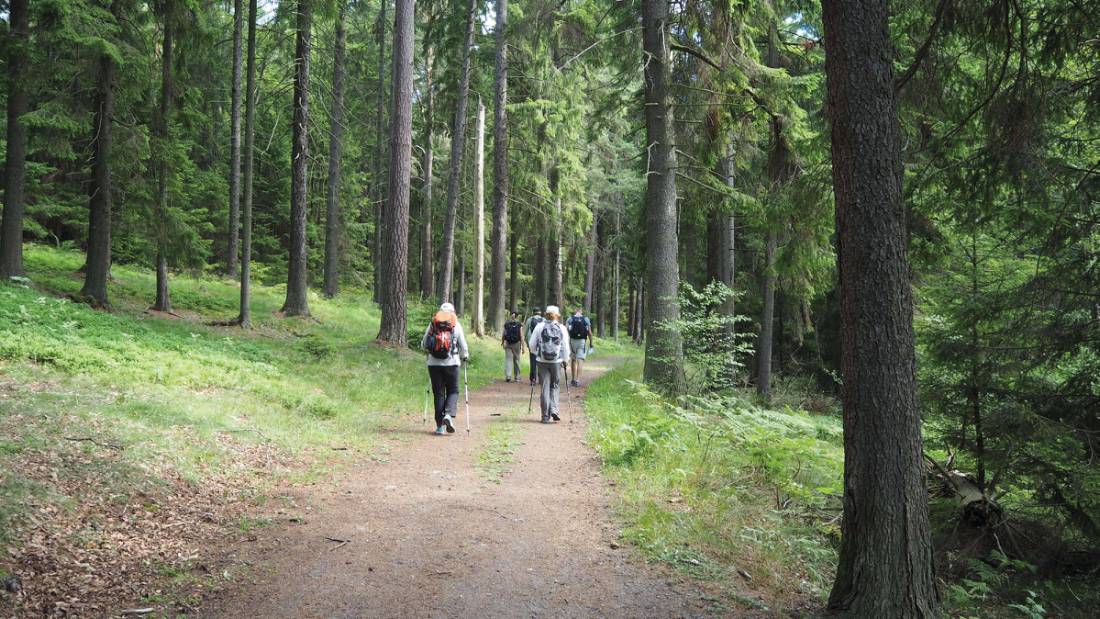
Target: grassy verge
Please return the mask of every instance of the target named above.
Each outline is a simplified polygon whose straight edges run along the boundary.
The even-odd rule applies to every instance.
[[[589,440],[603,457],[606,469],[620,489],[618,510],[626,523],[622,536],[650,557],[717,584],[726,594],[727,601],[743,609],[789,609],[820,604],[833,577],[835,561],[834,540],[842,476],[841,428],[838,419],[790,410],[763,410],[741,401],[695,402],[691,412],[666,404],[639,384],[640,363],[632,362],[599,378],[589,389],[585,407],[590,420]]]
[[[47,583],[29,582],[28,540],[48,529],[48,542],[54,546],[97,549],[104,559],[124,548],[99,546],[107,536],[104,524],[135,516],[179,531],[189,519],[218,521],[230,529],[247,520],[247,505],[261,503],[272,484],[327,477],[335,469],[384,449],[377,431],[402,415],[419,415],[426,378],[421,354],[376,346],[379,313],[363,292],[350,291],[331,301],[311,294],[312,319],[285,319],[275,315],[285,293],[281,286],[255,286],[254,330],[206,325],[235,316],[239,291],[234,282],[202,277],[173,276],[172,299],[182,319],[166,319],[144,313],[155,288],[151,271],[116,264],[110,291],[115,311],[103,313],[65,299],[80,288],[81,254],[32,245],[26,248],[29,285],[0,285],[0,547],[0,570],[22,574],[26,591],[37,594]],[[471,387],[488,382],[499,373],[499,349],[492,341],[472,339]],[[135,551],[139,563],[147,559],[165,573],[192,559],[190,550],[173,557],[154,549],[151,558]],[[103,608],[79,606],[40,607],[46,611],[97,615]],[[89,564],[95,557],[67,557],[55,547],[34,561],[74,560]],[[203,514],[198,505],[243,505],[224,514]],[[414,308],[409,321],[418,328],[425,323],[429,308]],[[168,536],[170,529],[134,531],[134,535]]]
[[[520,418],[516,411],[507,412],[508,421],[503,421],[503,417],[491,422],[488,431],[488,439],[483,450],[479,453],[477,466],[482,475],[488,480],[494,483],[500,483],[505,473],[509,470],[516,451],[521,444],[522,433],[518,424],[510,422]]]

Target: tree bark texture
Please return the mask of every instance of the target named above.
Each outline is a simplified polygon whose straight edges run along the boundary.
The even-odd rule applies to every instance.
[[[96,86],[93,124],[91,174],[89,192],[89,222],[84,284],[79,295],[95,307],[109,308],[108,285],[111,265],[112,187],[110,160],[113,143],[113,118],[115,108],[118,66],[111,54],[100,55]],[[113,0],[111,4],[111,15],[117,20],[121,13],[121,0]]]
[[[374,190],[374,226],[372,259],[374,282],[373,296],[376,303],[383,304],[386,283],[384,273],[386,258],[383,248],[386,208],[385,188],[382,181],[385,150],[383,135],[386,103],[385,88],[385,32],[387,20],[387,11],[389,0],[382,0],[380,4],[377,37],[378,55],[376,97],[375,134],[375,155],[372,179]]]
[[[404,346],[407,339],[407,280],[412,141],[412,59],[415,40],[414,33],[415,0],[395,0],[394,18],[391,135],[389,148],[390,156],[388,197],[390,208],[387,217],[385,252],[388,257],[385,264],[386,290],[381,309],[381,326],[378,339],[396,346]]]
[[[292,145],[291,161],[292,183],[291,190],[290,247],[286,298],[282,310],[286,316],[309,316],[308,295],[308,253],[306,227],[308,210],[308,152],[309,94],[312,11],[311,0],[298,0],[297,7],[296,59],[294,89]]]
[[[669,17],[667,0],[642,0],[645,115],[648,157],[646,199],[646,277],[644,309],[644,328],[651,335],[646,340],[645,379],[666,393],[679,394],[684,388],[683,356],[681,335],[673,323],[679,320],[678,285],[677,199],[675,178],[676,160],[672,111],[668,93],[670,74],[668,21]]]
[[[474,188],[475,232],[475,274],[472,321],[474,325],[474,331],[479,337],[485,334],[484,313],[485,256],[484,167],[485,108],[479,97],[475,127]]]
[[[550,234],[547,249],[546,263],[548,274],[547,289],[547,303],[561,306],[564,312],[565,301],[563,297],[562,248],[563,224],[562,202],[560,187],[560,171],[556,163],[550,171],[549,180],[549,188],[553,197],[554,205],[549,226]]]
[[[585,288],[585,294],[583,306],[585,313],[591,313],[594,306],[594,281],[597,264],[596,258],[599,251],[599,236],[598,232],[599,220],[599,212],[593,207],[592,214],[592,222],[588,239],[588,251],[586,259]]]
[[[168,216],[169,190],[168,176],[170,171],[166,156],[173,96],[173,66],[175,18],[175,2],[170,0],[164,6],[164,26],[162,46],[161,87],[155,126],[155,132],[159,141],[157,161],[155,166],[158,189],[157,209],[155,226],[157,231],[156,276],[156,293],[153,309],[165,312],[172,312],[169,290],[168,253],[168,231],[165,223]]]
[[[426,101],[425,122],[425,139],[423,165],[423,188],[421,210],[422,221],[421,222],[420,293],[423,300],[431,298],[433,291],[433,265],[435,258],[433,248],[432,225],[433,211],[433,177],[434,107],[433,77],[434,67],[434,49],[426,43],[426,60],[424,96]]]
[[[508,215],[509,204],[508,137],[507,97],[508,75],[507,36],[508,0],[496,0],[496,40],[494,106],[494,131],[493,224],[491,236],[491,268],[488,325],[492,333],[501,333],[506,313],[504,306],[505,294],[505,254],[509,244]],[[511,309],[515,309],[514,283],[509,305]],[[513,244],[511,253],[514,261],[515,249]],[[515,280],[515,268],[513,263],[512,272]]]
[[[823,0],[828,106],[830,113],[841,307],[843,403],[845,461],[842,535],[837,576],[828,601],[829,608],[849,617],[927,618],[937,616],[938,596],[935,583],[920,423],[915,394],[915,360],[912,323],[913,311],[906,246],[905,214],[902,199],[902,168],[887,0]]]
[[[326,199],[326,226],[324,268],[324,295],[329,298],[336,297],[339,287],[341,211],[339,201],[340,195],[342,152],[344,128],[344,92],[346,41],[345,24],[346,2],[341,0],[335,31],[335,42],[332,85],[333,95],[330,116],[331,131],[328,164],[328,183]]]
[[[240,216],[241,144],[241,95],[243,26],[244,18],[242,0],[234,0],[233,58],[232,64],[230,120],[231,127],[230,146],[229,196],[229,209],[228,236],[226,252],[226,273],[231,278],[237,278],[238,264]]]
[[[28,111],[29,97],[27,90],[29,63],[29,27],[28,0],[11,0],[9,7],[8,77],[4,206],[0,224],[0,279],[24,275],[23,254],[23,221],[25,213],[25,180],[27,132],[21,118]]]
[[[441,303],[449,301],[452,294],[452,274],[454,262],[455,229],[458,209],[462,159],[465,145],[466,122],[471,66],[471,56],[475,33],[477,0],[470,0],[467,11],[466,34],[463,51],[463,60],[459,79],[455,114],[451,139],[451,158],[449,165],[447,192],[447,201],[440,260],[439,274],[436,287],[436,294]]]
[[[251,284],[250,277],[252,242],[253,167],[254,161],[254,136],[256,97],[256,48],[257,0],[249,0],[246,69],[243,170],[243,187],[241,232],[240,309],[238,320],[241,328],[251,328],[250,297]]]

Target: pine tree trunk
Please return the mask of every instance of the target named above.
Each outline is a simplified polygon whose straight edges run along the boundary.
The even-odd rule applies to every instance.
[[[109,308],[108,287],[111,263],[112,190],[110,160],[113,141],[113,119],[115,107],[118,65],[111,54],[100,54],[94,108],[91,173],[89,193],[89,221],[85,277],[80,296],[95,307]],[[110,8],[112,16],[118,21],[121,13],[121,0],[113,0]]]
[[[643,329],[648,332],[644,373],[646,380],[666,393],[679,394],[684,388],[683,357],[681,336],[674,323],[679,320],[677,212],[673,116],[668,93],[670,78],[669,54],[668,5],[666,0],[642,0],[645,119],[649,160],[646,195],[646,276]]]
[[[829,598],[828,608],[847,617],[932,618],[938,614],[920,423],[915,394],[915,359],[912,324],[913,312],[907,255],[899,129],[888,23],[888,0],[823,0],[828,106],[830,113],[841,307],[843,402],[845,460],[842,535],[836,579]]]
[[[593,207],[592,216],[592,222],[588,239],[588,254],[586,258],[585,289],[585,294],[583,306],[585,313],[591,313],[594,303],[594,281],[596,266],[596,259],[599,248],[599,235],[598,231],[599,221],[599,212]]]
[[[382,0],[379,15],[377,39],[378,53],[375,128],[375,156],[372,182],[374,189],[374,218],[373,251],[372,258],[374,281],[373,298],[380,306],[384,301],[386,281],[385,273],[387,256],[383,248],[386,220],[386,197],[383,182],[383,162],[385,155],[384,123],[386,102],[385,61],[387,11],[389,0]]]
[[[474,255],[475,261],[473,309],[473,315],[474,331],[479,337],[485,334],[484,313],[485,251],[484,252],[485,232],[484,201],[484,148],[485,126],[485,107],[479,97],[475,128],[475,150],[474,165],[475,189],[474,193],[475,213],[475,250]]]
[[[254,134],[256,98],[256,48],[257,0],[249,0],[246,72],[243,171],[243,190],[241,230],[240,309],[238,320],[241,327],[247,329],[251,327],[250,299],[250,280],[252,241],[253,169],[254,161]]]
[[[345,26],[346,1],[341,0],[335,30],[335,43],[332,86],[333,94],[330,116],[331,134],[328,164],[328,183],[326,201],[326,228],[324,269],[324,295],[329,298],[336,297],[339,287],[341,217],[340,213],[339,196],[341,179],[342,147],[344,128],[344,72],[346,39]]]
[[[308,168],[309,76],[311,41],[312,0],[298,0],[297,9],[296,58],[293,111],[293,129],[291,163],[292,181],[291,192],[290,245],[286,298],[282,310],[286,316],[309,316],[308,297],[308,253],[306,227],[308,208]]]
[[[541,309],[547,305],[546,264],[546,242],[543,235],[539,234],[537,239],[535,261],[534,288],[534,303]]]
[[[508,79],[507,34],[508,0],[496,0],[496,45],[495,68],[494,119],[493,226],[491,238],[491,273],[488,327],[494,333],[501,333],[506,313],[503,308],[505,295],[505,254],[509,241],[508,219],[509,182],[508,159],[507,91]],[[512,291],[509,301],[509,307],[515,310],[515,246],[514,239],[511,247]]]
[[[459,250],[459,258],[457,266],[457,290],[454,302],[458,316],[464,316],[466,311],[466,291],[465,287],[466,281],[466,255],[462,247]]]
[[[611,298],[611,309],[610,334],[613,339],[617,339],[619,335],[619,324],[621,313],[620,303],[621,293],[621,275],[619,242],[621,233],[621,208],[615,210],[614,239],[614,257],[613,288]]]
[[[560,172],[556,163],[550,171],[549,186],[554,202],[554,206],[549,224],[550,233],[546,256],[548,275],[547,290],[547,304],[553,304],[561,306],[564,312],[562,261],[562,235],[563,231],[562,218],[562,203],[560,189]]]
[[[448,178],[446,215],[443,234],[443,245],[440,258],[439,276],[436,285],[436,294],[441,302],[446,302],[450,299],[452,291],[452,273],[454,261],[455,229],[459,198],[461,167],[465,143],[466,127],[466,116],[471,68],[471,56],[474,39],[476,20],[477,0],[470,0],[466,16],[466,35],[464,41],[463,58],[456,100],[456,107],[451,140],[451,158]]]
[[[234,0],[233,59],[231,89],[231,106],[230,115],[231,125],[230,148],[228,241],[226,255],[226,270],[228,277],[236,279],[238,272],[238,264],[240,216],[241,144],[241,84],[242,70],[243,4],[242,0]]]
[[[767,401],[771,396],[772,352],[774,325],[774,314],[776,279],[775,272],[777,244],[777,233],[773,230],[768,230],[766,234],[765,249],[765,260],[762,290],[762,306],[761,329],[758,337],[756,353],[757,370],[756,383],[756,392]]]
[[[407,285],[410,183],[411,179],[412,127],[413,47],[415,43],[414,26],[415,0],[396,0],[394,15],[393,62],[392,84],[393,96],[391,122],[389,181],[388,193],[390,205],[384,250],[389,257],[386,262],[386,291],[381,308],[381,326],[378,339],[394,346],[404,346],[407,339]]]
[[[170,170],[164,154],[170,135],[169,129],[173,94],[173,81],[172,68],[176,8],[173,0],[169,0],[164,6],[164,28],[162,45],[161,90],[157,113],[155,130],[161,153],[158,157],[155,167],[158,187],[157,213],[155,225],[157,229],[156,280],[156,295],[153,310],[172,313],[169,291],[168,254],[168,232],[164,226],[168,216],[169,188],[168,176]]]
[[[519,287],[519,279],[518,281],[519,270],[518,226],[516,224],[516,211],[514,208],[510,214],[510,228],[512,232],[508,236],[510,260],[509,261],[509,286],[508,311],[518,311]]]
[[[424,96],[426,100],[424,157],[423,170],[423,189],[421,209],[421,237],[420,292],[422,300],[431,299],[433,292],[433,266],[434,258],[432,228],[433,185],[434,99],[433,83],[434,61],[434,49],[426,42],[426,60]],[[425,36],[426,41],[431,37]]]
[[[23,221],[25,213],[25,177],[27,141],[27,130],[21,119],[28,110],[30,96],[27,90],[29,65],[29,27],[28,0],[11,0],[9,7],[8,75],[5,180],[3,213],[0,219],[0,280],[24,275],[23,254]]]

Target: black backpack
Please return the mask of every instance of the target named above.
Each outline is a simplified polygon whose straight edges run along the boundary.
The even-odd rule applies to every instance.
[[[569,334],[572,339],[586,339],[589,334],[588,318],[573,316],[569,322]]]
[[[503,337],[505,341],[511,344],[518,343],[522,338],[522,325],[518,321],[510,320],[504,324]]]
[[[555,362],[559,360],[560,348],[562,340],[562,331],[561,327],[557,322],[551,321],[547,321],[542,330],[539,345],[539,356],[540,360],[548,362]]]

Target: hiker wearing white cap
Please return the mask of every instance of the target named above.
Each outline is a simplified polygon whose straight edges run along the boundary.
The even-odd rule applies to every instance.
[[[563,366],[568,363],[570,356],[568,342],[565,329],[561,322],[560,308],[551,305],[547,307],[544,316],[545,320],[535,326],[528,341],[528,348],[536,357],[541,388],[540,404],[542,422],[559,421],[559,404],[560,382]]]
[[[435,405],[436,434],[454,433],[454,421],[459,392],[458,382],[460,365],[469,359],[469,351],[462,327],[459,323],[454,307],[451,303],[443,303],[433,316],[422,340],[422,348],[428,352],[427,363]]]

